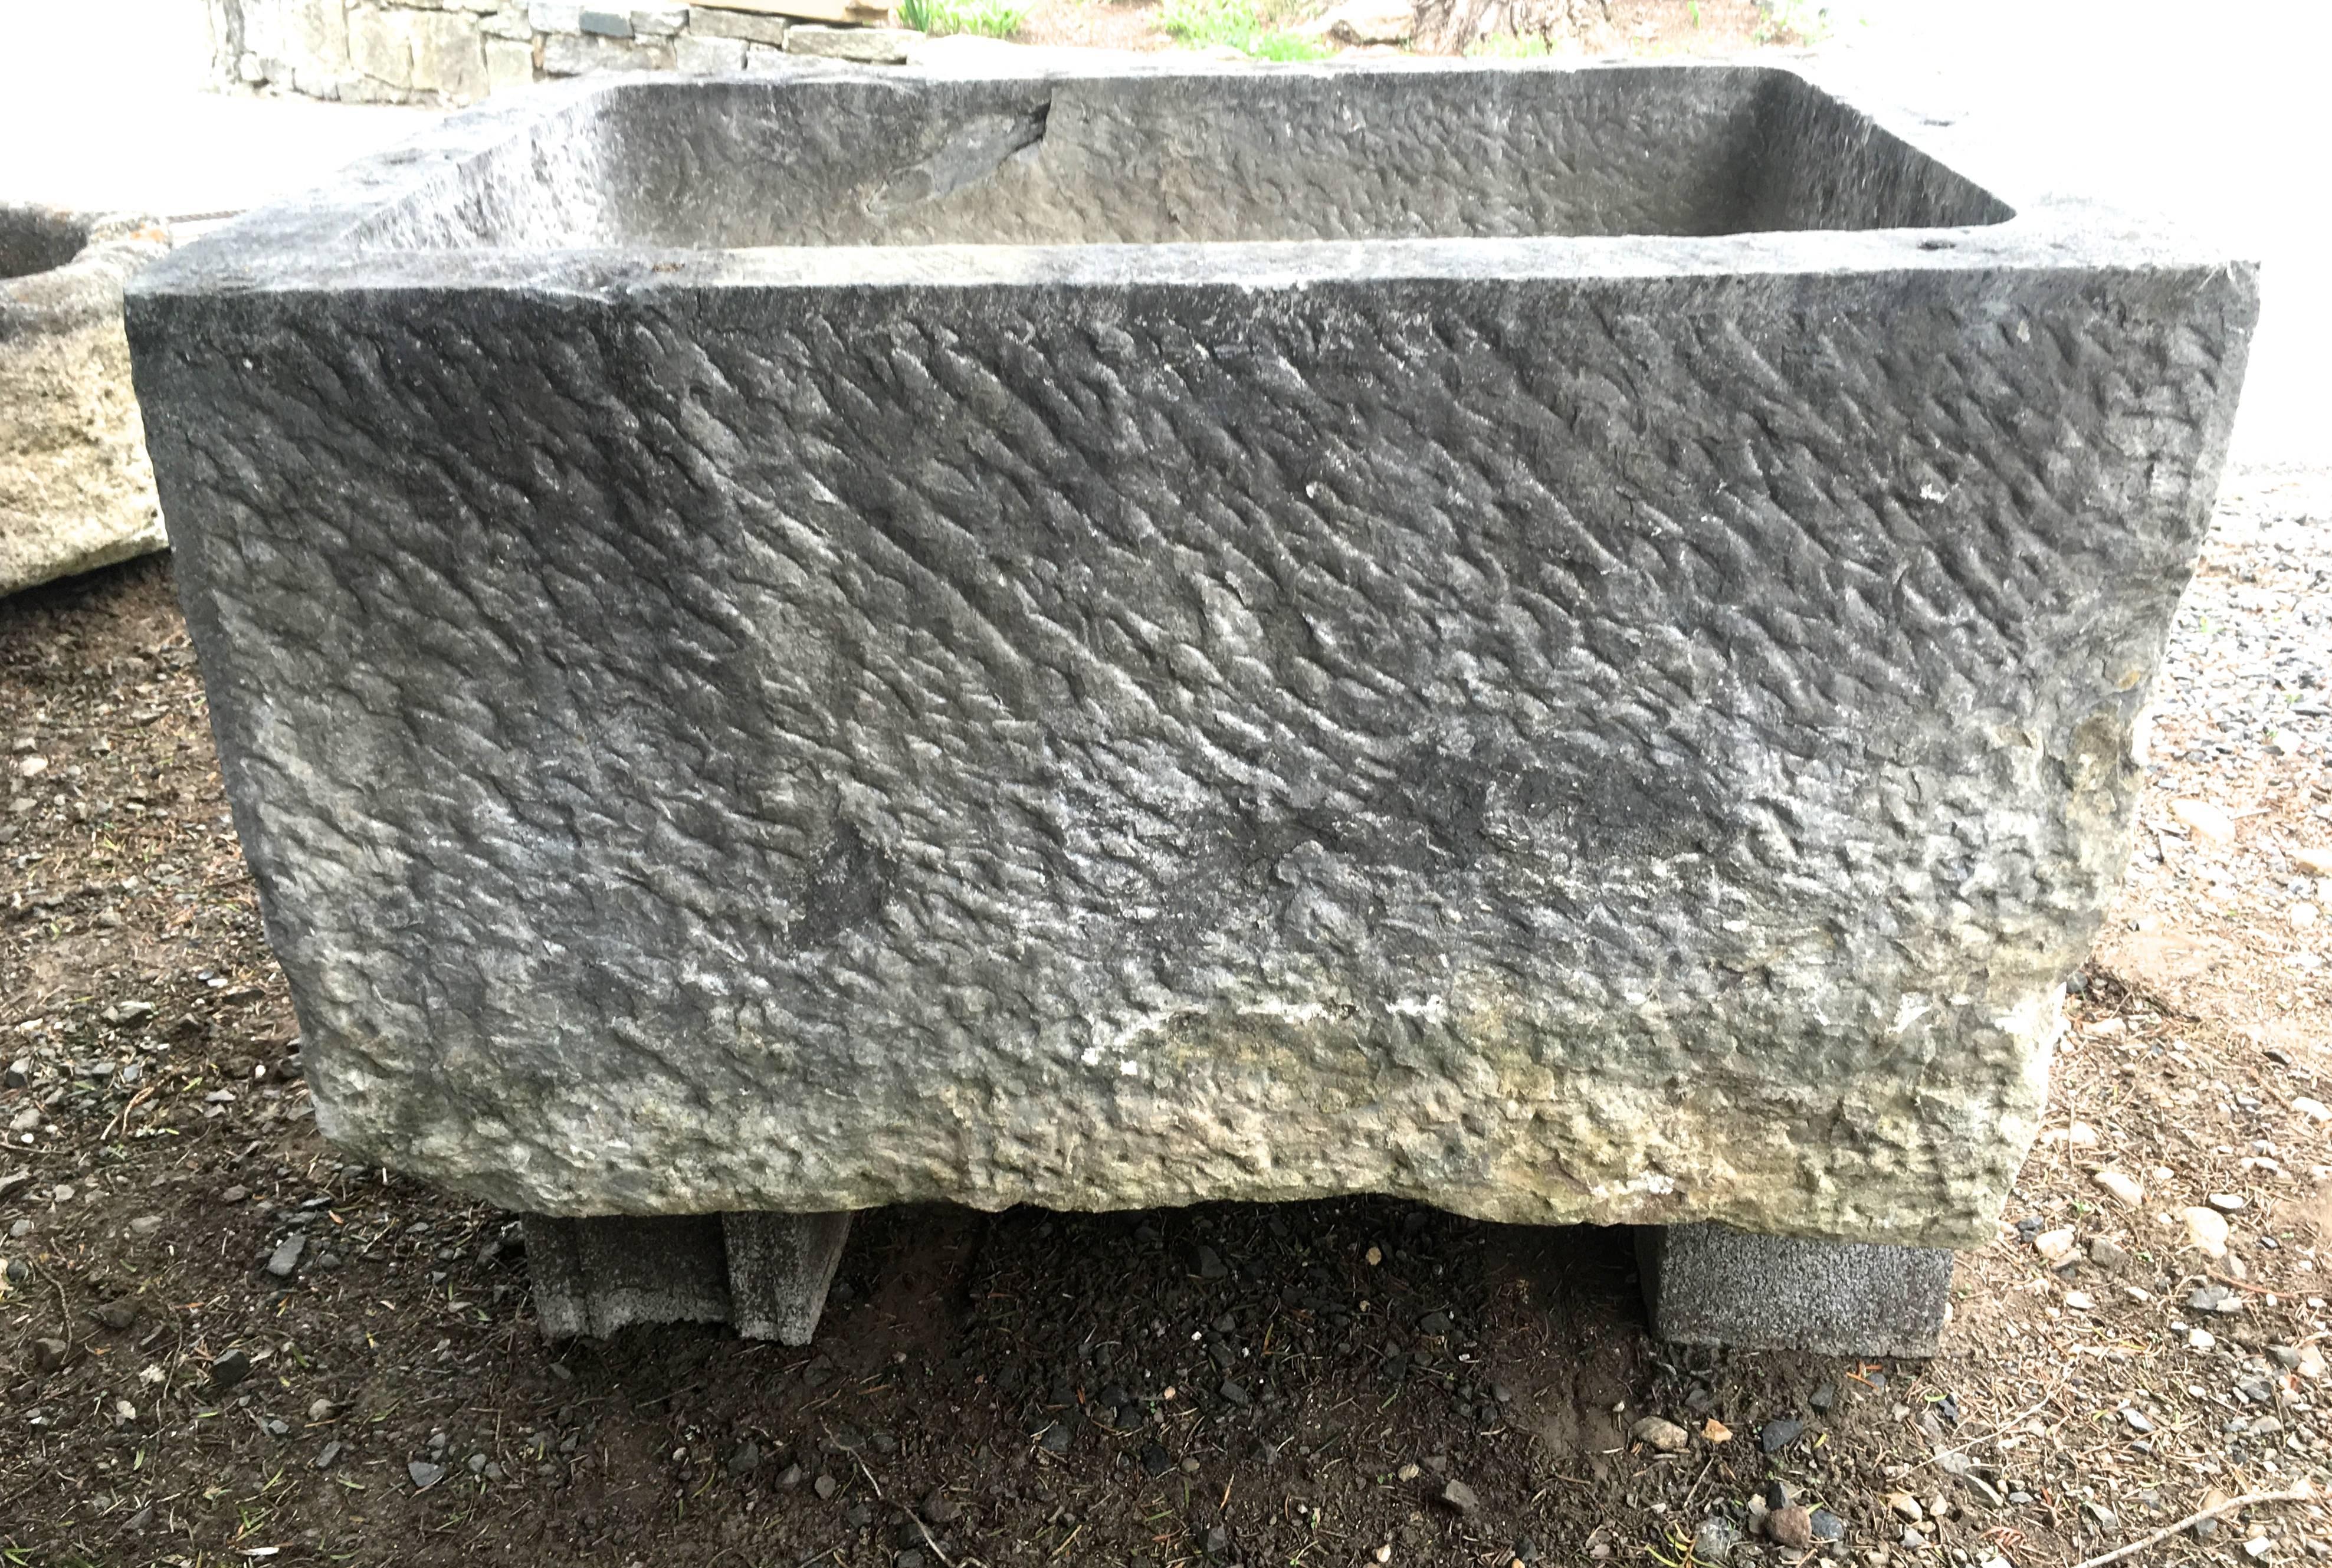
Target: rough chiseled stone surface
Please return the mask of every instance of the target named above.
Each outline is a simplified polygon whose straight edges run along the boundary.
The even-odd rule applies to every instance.
[[[132,337],[229,788],[301,1017],[320,1125],[344,1146],[515,1208],[553,1214],[850,1209],[920,1199],[1086,1208],[1384,1190],[1503,1220],[1678,1222],[1945,1247],[1984,1238],[2040,1114],[2059,982],[2084,951],[2123,859],[2133,724],[2206,518],[2255,303],[2251,272],[2192,254],[1961,226],[1951,251],[1903,234],[1604,242],[1468,240],[1462,212],[1433,244],[713,253],[613,248],[560,260],[353,245],[493,187],[464,149],[533,122],[492,113],[347,199],[247,220],[159,272],[133,300]],[[1406,73],[1317,73],[1360,112]],[[1845,168],[1786,199],[1849,205],[1875,181]],[[1049,130],[1008,157],[1067,157],[1057,95]],[[1392,140],[1352,190],[1400,187]],[[970,89],[890,75],[943,111]],[[628,89],[527,110],[612,112]]]
[[[127,278],[168,249],[164,229],[148,217],[72,212],[43,206],[0,204],[0,595],[164,549],[167,543],[142,436],[123,327],[122,289]]]

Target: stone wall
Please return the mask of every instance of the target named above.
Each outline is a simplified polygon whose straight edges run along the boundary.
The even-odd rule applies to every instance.
[[[891,0],[719,0],[710,5],[569,0],[207,0],[216,67],[222,78],[251,86],[350,102],[461,104],[511,86],[602,70],[729,71],[750,68],[757,59],[785,52],[879,62],[901,58],[901,34],[888,27]]]

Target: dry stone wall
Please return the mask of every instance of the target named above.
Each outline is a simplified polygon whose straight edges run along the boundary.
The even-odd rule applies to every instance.
[[[878,62],[903,58],[900,33],[889,27],[891,0],[730,0],[708,5],[658,0],[649,4],[588,4],[579,0],[208,0],[216,66],[223,78],[256,87],[350,102],[463,104],[512,86],[606,70],[737,71],[787,52]]]

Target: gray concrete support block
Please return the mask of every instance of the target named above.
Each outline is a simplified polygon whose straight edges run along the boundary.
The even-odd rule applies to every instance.
[[[731,1305],[721,1219],[718,1216],[556,1218],[530,1215],[523,1217],[540,1324],[548,1338],[605,1337],[629,1324],[728,1321]]]
[[[845,1211],[798,1215],[771,1213],[568,1219],[527,1214],[523,1219],[539,1322],[549,1338],[605,1337],[633,1323],[730,1322],[742,1336],[805,1346],[814,1334],[848,1232],[851,1214]]]
[[[819,1214],[731,1213],[723,1217],[734,1325],[741,1336],[798,1346],[810,1343],[849,1230],[852,1214],[847,1210]]]
[[[1799,1351],[1841,1356],[1933,1357],[1947,1315],[1953,1257],[1950,1250],[1756,1235],[1713,1222],[1639,1229],[1638,1248],[1642,1284],[1655,1337],[1681,1343]]]

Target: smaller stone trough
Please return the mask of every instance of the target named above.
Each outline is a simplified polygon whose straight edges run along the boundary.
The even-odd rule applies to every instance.
[[[123,324],[123,284],[168,249],[167,233],[153,218],[73,212],[45,206],[0,204],[0,595],[167,548],[132,385]]]
[[[1253,70],[1172,62],[1017,75],[851,72],[596,82],[477,112],[303,200],[243,219],[149,272],[131,295],[130,332],[230,796],[301,1023],[320,1127],[363,1156],[530,1213],[546,1329],[689,1317],[806,1337],[853,1209],[916,1200],[1090,1209],[1384,1192],[1506,1223],[1641,1225],[1656,1329],[1671,1338],[1921,1354],[1943,1321],[1951,1248],[1984,1244],[2040,1122],[2060,998],[2120,876],[2139,774],[2131,737],[2209,516],[2257,304],[2252,271],[2208,245],[2048,192],[2032,170],[1790,69],[1409,64]]]

